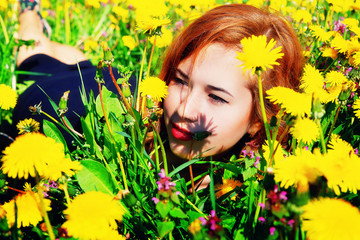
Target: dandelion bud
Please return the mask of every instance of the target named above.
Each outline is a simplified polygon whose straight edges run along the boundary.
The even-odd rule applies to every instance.
[[[152,109],[154,106],[154,104],[151,98],[149,97],[147,97],[146,100],[146,106],[148,109]]]
[[[348,99],[349,98],[351,94],[351,90],[349,89],[346,90],[341,92],[339,96],[339,100],[342,101],[344,101]]]
[[[313,115],[315,119],[320,119],[324,116],[325,112],[324,108],[320,101],[318,100],[320,99],[316,99],[313,104],[312,111]]]
[[[104,55],[104,59],[103,59],[105,64],[109,66],[109,64],[110,66],[113,61],[114,63],[114,58],[107,44],[103,42],[102,45],[103,45]]]
[[[123,202],[127,205],[125,206],[132,207],[135,205],[136,205],[137,201],[137,200],[133,194],[129,192],[126,194],[124,194],[123,198]]]
[[[129,84],[125,81],[121,84],[122,88],[122,91],[125,97],[127,98],[131,97],[131,90]]]
[[[71,91],[68,91],[64,92],[64,93],[62,97],[61,97],[58,110],[61,115],[65,113],[68,109],[67,106],[68,96],[70,92]]]
[[[104,62],[100,61],[97,66],[96,72],[95,81],[99,83],[104,83],[104,79],[102,70],[103,64],[103,63]]]
[[[31,111],[33,115],[38,114],[40,115],[42,111],[41,106],[41,102],[38,104],[33,106],[29,106],[30,113]]]

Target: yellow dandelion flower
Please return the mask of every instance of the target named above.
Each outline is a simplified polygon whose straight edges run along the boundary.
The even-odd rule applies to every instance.
[[[150,97],[156,101],[160,101],[161,99],[165,98],[168,92],[167,91],[167,87],[165,82],[159,78],[155,77],[147,77],[140,83],[139,92],[140,92],[142,97],[150,96]]]
[[[123,35],[122,40],[125,46],[129,48],[130,51],[136,47],[137,45],[137,44],[133,37],[129,36],[124,36]]]
[[[353,56],[354,60],[353,61],[356,66],[359,66],[360,64],[360,50],[358,51],[356,51]]]
[[[3,0],[1,1],[0,2],[0,10],[7,10],[8,6],[8,1],[7,0]]]
[[[50,0],[42,0],[41,3],[41,8],[50,9],[51,7],[51,5]]]
[[[259,8],[260,8],[264,5],[264,1],[262,0],[250,0],[245,4],[249,5]]]
[[[117,224],[115,220],[121,221],[125,212],[123,207],[120,202],[116,200],[110,195],[100,192],[90,191],[92,192],[87,192],[78,196],[71,202],[66,210],[64,210],[64,214],[66,214],[67,221],[61,226],[66,228],[69,234],[76,238],[87,239],[104,239],[104,236],[111,234],[116,234]]]
[[[290,132],[294,138],[306,144],[310,144],[317,140],[319,137],[319,129],[317,124],[312,120],[308,118],[298,118],[295,122],[293,127],[290,130]]]
[[[360,118],[360,99],[356,99],[353,104],[352,107],[355,115],[359,120]]]
[[[267,97],[270,101],[276,104],[279,104],[285,111],[286,112],[294,116],[298,116],[301,117],[311,113],[311,95],[300,93],[293,90],[289,88],[283,87],[274,87],[267,91],[266,90]],[[302,104],[300,105],[297,103],[301,102]]]
[[[8,110],[15,107],[17,100],[17,93],[9,86],[4,84],[0,84],[0,109]]]
[[[112,10],[117,16],[123,19],[126,19],[127,18],[129,14],[129,10],[127,9],[122,8],[124,7],[118,6],[114,6]]]
[[[38,194],[31,191],[27,191],[23,194],[20,194],[10,201],[6,203],[2,206],[6,212],[7,221],[11,227],[15,222],[15,201],[17,208],[17,227],[33,225],[36,226],[38,222],[42,220],[41,212],[39,208],[40,200]],[[43,199],[46,211],[50,211],[51,209],[50,205],[51,201],[48,199]]]
[[[6,212],[2,205],[0,205],[0,219],[6,216]]]
[[[360,43],[359,39],[360,35],[359,37],[357,36],[354,36],[350,37],[350,40],[348,50],[348,54],[352,54],[356,51],[359,51],[360,49]]]
[[[342,72],[334,71],[335,70],[328,72],[325,77],[326,82],[329,83],[330,87],[332,87],[342,85],[342,84],[347,82],[348,81],[345,75]]]
[[[336,33],[334,37],[331,41],[331,47],[332,47],[337,50],[341,53],[345,53],[344,54],[350,50],[350,46],[349,41],[345,40],[342,35],[341,35],[338,33]]]
[[[312,15],[310,14],[308,10],[307,10],[302,9],[298,10],[293,13],[292,18],[295,20],[293,21],[299,22],[310,23],[312,19]]]
[[[250,36],[252,37],[242,39],[241,42],[242,48],[242,52],[237,52],[237,58],[242,62],[239,66],[244,66],[244,72],[247,70],[251,70],[251,73],[254,74],[256,70],[262,69],[264,72],[268,68],[272,69],[274,65],[280,65],[276,61],[281,58],[285,54],[281,53],[282,47],[280,46],[273,49],[276,43],[275,39],[271,39],[267,44],[267,38],[265,35],[257,36]]]
[[[323,51],[322,49],[322,56],[325,57],[329,57],[333,59],[336,59],[337,55],[337,51],[334,49],[330,47],[326,47]]]
[[[359,20],[352,18],[347,18],[343,20],[343,23],[353,32],[357,35],[360,36]]]
[[[223,182],[221,185],[220,183],[215,185],[215,197],[218,198],[219,198],[225,194],[235,189],[237,186],[240,187],[243,185],[240,181],[232,179],[224,179],[223,177]],[[237,195],[237,194],[233,196],[232,195],[231,200],[235,200]]]
[[[360,224],[360,213],[357,207],[352,206],[351,204],[342,199],[320,198],[320,199],[311,201],[303,207],[304,211],[302,215],[303,223],[303,228],[307,233],[308,240],[333,239],[360,239],[360,231],[358,231],[358,227]]]
[[[166,6],[165,1],[161,0],[144,1],[134,0],[128,0],[126,1],[128,5],[132,5],[135,9],[136,21],[141,18],[153,17],[158,18],[162,18],[166,16],[169,10],[170,9]]]
[[[64,173],[71,176],[75,173],[72,170],[79,170],[81,166],[78,162],[71,161],[71,159],[65,157],[62,143],[57,143],[54,139],[46,137],[45,135],[38,133],[27,133],[16,138],[14,142],[3,151],[4,155],[1,160],[3,164],[1,168],[3,172],[12,178],[23,178],[27,179],[30,176],[35,177],[35,168],[40,177],[56,180]]]
[[[32,187],[30,183],[26,182],[23,187],[24,191],[32,191]]]
[[[287,5],[287,1],[285,0],[271,0],[270,3],[269,7],[271,10],[279,12],[280,11]]]
[[[172,42],[173,36],[172,32],[168,29],[164,28],[163,30],[162,28],[162,32],[161,36],[156,36],[156,43],[155,43],[157,47],[161,48],[166,47]],[[153,36],[149,39],[152,44],[154,44],[155,36]]]
[[[274,146],[274,151],[277,146],[277,148],[275,154],[273,158],[274,163],[275,162],[281,159],[283,159],[284,155],[284,150],[281,144],[276,140],[275,139]],[[268,164],[270,160],[270,150],[267,139],[265,142],[262,147],[263,152],[263,156],[266,160]]]
[[[304,72],[302,78],[301,77],[301,82],[300,89],[304,89],[305,92],[311,94],[320,90],[323,89],[324,85],[324,78],[320,72],[319,71],[319,70],[309,64],[306,64],[304,68]]]
[[[96,8],[100,8],[100,1],[98,0],[85,0],[85,6]]]
[[[136,22],[136,30],[141,30],[147,33],[151,33],[150,34],[158,28],[162,26],[166,25],[170,23],[170,20],[167,18],[161,19],[149,16],[146,16],[141,18],[137,17]]]
[[[111,23],[112,22],[114,24],[118,24],[119,21],[116,16],[112,15],[109,15],[108,17]]]
[[[29,133],[34,132],[38,132],[40,128],[40,123],[35,120],[31,118],[27,119],[25,119],[21,121],[20,120],[16,126],[19,131],[19,134]]]
[[[328,4],[329,2],[330,9],[331,9],[336,12],[340,12],[344,13],[352,9],[351,8],[351,7],[354,1],[352,0],[344,0],[340,1],[334,0],[327,0]]]
[[[200,231],[201,229],[201,222],[198,218],[196,219],[190,224],[188,229],[191,234],[194,235]]]
[[[313,25],[309,27],[312,31],[313,36],[323,42],[325,42],[329,41],[331,37],[336,33],[332,31],[327,31],[323,29],[318,25]]]
[[[286,188],[293,186],[297,187],[298,189],[307,190],[309,183],[314,183],[321,174],[317,167],[317,157],[312,153],[304,149],[299,149],[296,155],[292,155],[275,162],[274,167],[274,177],[275,181],[280,182],[280,186]]]
[[[84,51],[90,51],[97,50],[97,49],[99,45],[97,41],[90,39],[86,40],[85,39],[84,46]]]
[[[327,180],[327,184],[329,188],[333,189],[334,193],[338,195],[342,192],[350,191],[356,194],[360,187],[360,176],[358,173],[358,169],[360,169],[360,158],[354,154],[354,150],[350,144],[343,140],[337,135],[333,135],[329,143],[329,149],[323,159],[319,163],[319,169],[323,172],[324,176]]]

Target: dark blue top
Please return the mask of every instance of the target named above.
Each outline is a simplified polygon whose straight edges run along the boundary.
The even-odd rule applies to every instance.
[[[49,114],[58,120],[58,116],[49,101],[45,93],[56,103],[58,104],[64,92],[70,90],[68,105],[68,110],[65,115],[76,130],[81,132],[80,116],[85,116],[85,108],[81,100],[80,91],[82,84],[77,64],[71,65],[65,64],[47,55],[41,54],[37,54],[26,59],[18,68],[19,71],[27,71],[45,74],[48,75],[28,75],[24,74],[18,75],[18,82],[21,83],[28,80],[36,81],[22,93],[19,97],[13,112],[13,125],[5,128],[5,132],[13,138],[17,136],[16,124],[21,120],[28,118],[33,118],[42,125],[43,119],[49,119],[43,115],[33,115],[29,110],[29,106],[33,106],[41,102],[42,110]],[[94,79],[96,71],[96,66],[93,66],[89,60],[79,62],[79,66],[87,95],[92,91],[96,97],[99,93],[98,84]],[[103,70],[105,85],[108,89],[116,93],[118,93],[111,79],[108,68],[106,66]],[[64,136],[71,148],[72,137],[67,132],[62,131]],[[0,145],[7,146],[11,142],[0,135]],[[116,68],[112,69],[115,79],[120,77]],[[135,82],[135,78],[131,78],[130,82]],[[131,88],[135,88],[135,84],[131,84]]]

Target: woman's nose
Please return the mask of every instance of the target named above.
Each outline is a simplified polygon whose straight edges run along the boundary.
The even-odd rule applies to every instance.
[[[179,109],[179,114],[183,119],[187,121],[194,122],[198,121],[199,115],[200,117],[201,106],[201,102],[197,93],[192,91],[191,91],[182,98]]]

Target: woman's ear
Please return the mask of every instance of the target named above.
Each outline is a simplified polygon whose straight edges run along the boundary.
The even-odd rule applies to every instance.
[[[255,121],[257,122],[252,123],[249,128],[248,131],[248,132],[251,138],[252,137],[256,135],[256,134],[261,128],[263,124],[259,121]]]

